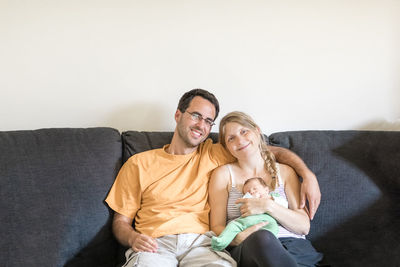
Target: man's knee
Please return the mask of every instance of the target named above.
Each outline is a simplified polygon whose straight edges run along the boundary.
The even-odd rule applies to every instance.
[[[180,262],[180,266],[187,266],[191,267],[196,266],[194,267],[202,266],[229,267],[236,266],[236,262],[232,259],[228,253],[224,251],[215,251],[210,248],[212,247],[198,247],[193,249],[188,253],[185,256]]]
[[[174,267],[178,265],[178,262],[176,258],[171,256],[172,255],[165,254],[145,252],[135,252],[131,249],[127,251],[126,256],[126,263],[122,266],[125,267],[137,267],[135,266],[146,267],[158,266],[169,267]]]

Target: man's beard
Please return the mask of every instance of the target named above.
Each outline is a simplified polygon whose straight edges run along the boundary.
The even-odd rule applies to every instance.
[[[192,128],[189,128],[189,131],[186,131],[186,129],[184,126],[180,125],[178,125],[178,133],[180,137],[187,147],[194,148],[198,146],[200,144],[205,140],[207,136],[205,135],[204,135],[203,131],[198,128],[193,127],[193,129],[197,130],[203,133],[202,138],[197,141],[191,140],[189,136]]]

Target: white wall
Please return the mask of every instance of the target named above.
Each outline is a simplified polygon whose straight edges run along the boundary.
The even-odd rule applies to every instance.
[[[63,1],[41,0],[11,1],[0,0],[0,130],[31,129],[53,127],[80,127],[109,126],[124,130],[174,130],[173,116],[179,97],[187,90],[198,87],[213,91],[221,103],[221,116],[232,110],[241,110],[249,113],[257,120],[265,133],[290,130],[317,129],[343,130],[352,129],[385,129],[400,130],[400,0],[301,0],[262,1],[253,0],[195,1],[161,0],[155,1],[79,0]]]

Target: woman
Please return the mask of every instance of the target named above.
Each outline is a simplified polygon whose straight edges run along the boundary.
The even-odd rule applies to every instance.
[[[299,209],[300,195],[299,197],[300,184],[297,176],[293,169],[286,165],[276,163],[273,155],[268,149],[262,133],[250,116],[241,112],[231,112],[221,119],[219,131],[219,141],[238,160],[233,163],[219,167],[212,174],[209,187],[209,201],[211,209],[210,218],[210,228],[217,236],[221,233],[228,222],[240,216],[244,217],[254,214],[267,213],[278,221],[279,225],[278,239],[269,231],[259,230],[266,223],[260,223],[245,230],[237,235],[228,248],[228,250],[240,266],[295,266],[299,265],[308,266],[313,266],[322,259],[322,254],[315,251],[310,242],[305,239],[305,235],[309,232],[310,226],[309,217],[304,209]],[[263,198],[243,199],[242,189],[245,181],[252,177],[262,177],[273,192],[278,193],[287,199],[289,208],[279,205],[270,198]]]

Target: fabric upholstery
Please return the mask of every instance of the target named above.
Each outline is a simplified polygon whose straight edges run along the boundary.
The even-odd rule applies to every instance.
[[[290,149],[297,153],[317,176],[322,194],[321,204],[311,226],[309,237],[317,249],[325,254],[325,260],[335,266],[398,266],[400,259],[400,132],[346,131],[298,131],[272,134],[269,139],[271,144],[282,146]]]
[[[0,245],[2,249],[0,260],[2,266],[64,266],[68,261],[68,266],[112,266],[115,262],[117,244],[111,233],[111,221],[110,212],[103,202],[114,180],[121,163],[121,141],[119,132],[109,128],[91,128],[89,129],[44,129],[32,131],[20,131],[0,132],[0,226]]]

